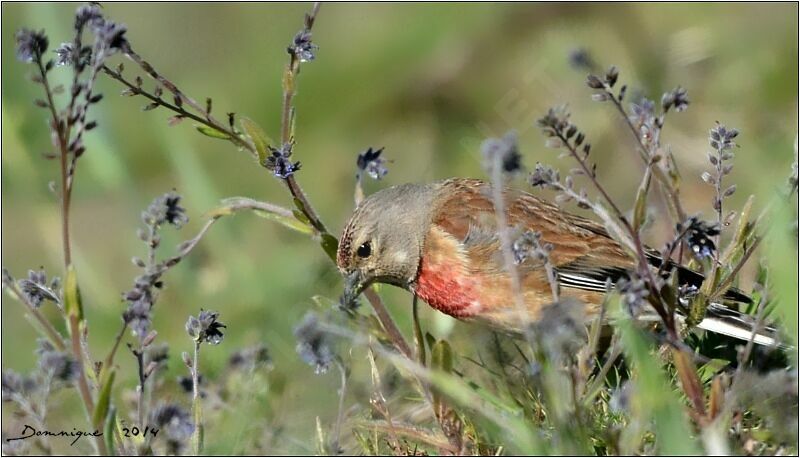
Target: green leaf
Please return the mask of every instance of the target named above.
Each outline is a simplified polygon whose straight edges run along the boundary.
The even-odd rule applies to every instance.
[[[720,264],[724,266],[732,264],[734,259],[740,257],[743,252],[749,237],[753,232],[753,223],[749,221],[754,199],[754,195],[751,194],[741,210],[735,235],[720,258]]]
[[[312,227],[296,219],[263,210],[254,210],[254,212],[257,216],[274,221],[290,229],[307,235],[311,235],[315,232]]]
[[[116,408],[112,405],[108,410],[103,427],[103,439],[105,443],[107,451],[110,455],[115,455],[114,440],[114,435],[116,424]]]
[[[417,348],[418,363],[424,367],[426,364],[426,354],[425,343],[419,318],[418,309],[418,299],[416,295],[413,296],[412,313],[415,343]]]
[[[436,342],[435,338],[430,332],[426,332],[425,335],[425,340],[428,346],[428,348],[432,348]]]
[[[630,317],[623,311],[619,300],[615,300],[616,309],[613,315],[621,334],[621,341],[627,362],[631,364],[633,370],[632,379],[635,388],[632,399],[631,426],[625,430],[620,441],[623,447],[621,454],[631,454],[638,449],[645,432],[643,425],[653,424],[652,430],[656,438],[656,455],[697,455],[700,450],[696,442],[692,440],[691,430],[683,410],[683,404],[674,391],[675,387],[669,383],[663,367],[647,336],[635,326]]]
[[[311,225],[311,223],[307,216],[304,213],[297,209],[293,209],[292,212],[296,219],[306,224]]]
[[[338,247],[338,240],[333,236],[327,233],[321,235],[321,239],[320,243],[322,247],[331,259],[334,260],[336,259]]]
[[[304,208],[303,202],[301,200],[297,198],[293,198],[293,202],[296,208],[295,212],[302,216],[300,216],[296,215],[297,218],[308,223],[308,224],[312,224],[308,218],[304,212],[303,210]]]
[[[451,373],[453,369],[453,355],[452,348],[446,340],[439,340],[432,346],[431,365],[433,368],[438,369],[446,373]]]
[[[290,229],[308,235],[314,234],[313,228],[309,225],[291,216],[289,210],[268,203],[260,202],[248,198],[236,197],[222,200],[223,205],[210,210],[206,215],[212,218],[231,215],[238,211],[246,210],[250,210],[259,216],[277,222]]]
[[[106,370],[102,383],[102,385],[97,403],[93,415],[93,422],[95,427],[99,428],[107,417],[110,404],[110,400],[113,384],[115,377],[115,369]]]
[[[740,245],[744,243],[746,238],[752,231],[753,226],[750,220],[750,215],[755,196],[751,194],[745,204],[740,214],[738,226],[736,234],[734,238],[734,244]]]
[[[702,382],[705,383],[712,379],[719,372],[730,364],[730,362],[726,360],[722,359],[712,359],[703,365],[698,369],[698,373]]]
[[[648,168],[638,189],[634,206],[633,219],[633,228],[638,231],[645,222],[647,205],[647,198],[651,181],[651,175],[650,168]]]
[[[64,286],[64,295],[65,311],[68,316],[76,316],[79,322],[83,320],[82,302],[79,288],[77,280],[77,275],[74,266],[68,266]]]
[[[774,288],[774,296],[777,303],[775,311],[785,332],[786,337],[791,340],[785,343],[791,344],[793,357],[797,359],[798,311],[798,266],[796,230],[791,228],[797,223],[796,202],[780,201],[778,205],[774,206],[769,218],[766,237],[766,257],[769,270],[769,279]]]
[[[240,120],[240,125],[245,133],[253,142],[258,154],[260,164],[265,165],[267,157],[271,154],[269,150],[268,146],[273,143],[272,141],[258,124],[249,118],[243,116]]]
[[[202,134],[212,138],[222,139],[226,140],[230,140],[230,136],[226,133],[205,125],[195,124],[196,130]]]

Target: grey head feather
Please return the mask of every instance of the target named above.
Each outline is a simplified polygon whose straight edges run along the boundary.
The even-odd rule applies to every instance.
[[[377,192],[364,199],[355,210],[341,237],[337,258],[338,268],[346,275],[358,270],[365,285],[375,281],[388,283],[406,287],[416,278],[426,234],[430,226],[439,185],[434,184],[406,184],[390,187]],[[370,255],[366,257],[358,256],[358,248],[365,244],[370,244]]]

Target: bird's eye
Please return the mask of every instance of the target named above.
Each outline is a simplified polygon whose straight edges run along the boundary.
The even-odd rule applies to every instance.
[[[366,258],[370,256],[371,252],[371,246],[370,242],[365,242],[358,247],[357,251],[357,255],[362,258]]]

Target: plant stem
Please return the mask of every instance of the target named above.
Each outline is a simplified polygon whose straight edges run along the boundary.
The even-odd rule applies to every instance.
[[[738,273],[759,245],[763,238],[762,236],[757,236],[746,250],[740,260],[726,277],[720,283],[715,290],[709,297],[709,301],[711,301],[725,293],[730,286],[732,286],[734,280]]]
[[[285,71],[283,88],[284,90],[281,120],[281,144],[291,143],[291,126],[294,113],[292,103],[296,90],[296,78],[299,71],[299,61],[294,53],[290,53],[290,59]],[[374,310],[379,320],[398,351],[408,358],[413,359],[413,354],[408,344],[379,297],[371,286],[364,293]],[[292,196],[296,206],[311,223],[314,228],[322,235],[330,235],[327,229],[311,205],[307,197],[293,175],[290,175],[283,180]],[[321,5],[320,1],[315,3],[306,21],[307,30],[311,30]],[[333,256],[330,256],[332,261],[336,262]]]
[[[162,86],[197,110],[203,116],[198,116],[175,104],[170,103],[145,91],[126,79],[119,73],[105,66],[101,69],[107,74],[124,85],[136,94],[144,96],[148,99],[178,114],[225,133],[234,144],[247,150],[256,157],[258,153],[254,145],[231,128],[223,125],[190,98],[178,89],[176,85],[159,73],[127,45],[124,53]],[[407,357],[413,357],[409,347],[381,300],[371,287],[365,293],[378,318],[397,350]],[[311,205],[306,195],[293,176],[291,175],[283,180],[293,198],[295,205],[321,235],[331,235]],[[291,104],[295,91],[293,86],[288,97],[284,93],[284,104],[282,109],[281,136],[282,140],[289,141],[290,129]],[[316,2],[307,21],[312,26],[320,7],[320,3]],[[290,64],[287,69],[291,71],[294,77],[298,68]],[[329,256],[334,262],[336,258]]]
[[[767,294],[764,294],[759,302],[756,315],[756,321],[753,327],[751,336],[746,345],[744,351],[740,354],[736,371],[736,376],[740,375],[750,358],[750,356],[755,345],[755,338],[762,329],[764,324],[765,315],[767,300]]]
[[[137,360],[138,375],[139,379],[139,384],[137,392],[137,419],[140,426],[144,424],[144,397],[146,378],[143,356],[143,353],[141,349],[132,351]]]
[[[491,166],[491,184],[492,198],[496,222],[496,229],[501,245],[501,252],[506,269],[511,281],[511,290],[514,295],[515,302],[520,322],[524,326],[526,341],[533,342],[530,327],[526,325],[530,320],[529,314],[525,304],[519,273],[516,268],[515,258],[512,249],[512,243],[507,222],[503,188],[503,179],[502,158],[500,154],[494,154]]]
[[[418,307],[418,296],[414,292],[412,302],[412,315],[414,335],[417,356],[417,360],[422,366],[426,366],[426,360],[427,358],[425,346],[425,342],[419,318]]]
[[[109,370],[112,364],[120,343],[124,336],[125,331],[127,330],[128,324],[127,322],[123,320],[123,325],[118,333],[115,338],[114,343],[109,353],[105,359],[103,365],[103,370]]]
[[[636,252],[640,273],[648,279],[647,283],[652,297],[659,300],[656,304],[651,301],[653,307],[662,319],[671,338],[677,338],[677,333],[673,316],[663,302],[660,292],[655,288],[656,282],[650,268],[639,232],[634,229],[628,220],[606,191],[597,178],[595,173],[586,163],[585,159],[581,157],[574,145],[572,145],[563,133],[559,132],[557,136],[567,149],[571,155],[580,166],[583,172],[590,180],[596,189],[612,209],[617,219],[621,222],[631,238]]]
[[[655,175],[659,182],[664,199],[669,203],[668,207],[673,211],[677,222],[682,222],[686,220],[686,215],[679,197],[678,191],[672,184],[669,178],[661,167],[654,167]],[[650,152],[643,142],[639,133],[631,121],[627,113],[619,100],[614,95],[611,91],[611,88],[606,85],[606,93],[608,97],[613,103],[636,140],[639,149],[640,157],[645,165],[649,165],[651,158]]]
[[[183,116],[188,117],[202,124],[224,133],[229,137],[230,141],[238,146],[246,149],[257,156],[257,152],[254,145],[245,139],[230,126],[226,126],[215,118],[193,99],[182,92],[175,84],[159,73],[146,61],[131,48],[130,44],[126,43],[123,49],[124,54],[164,88],[175,96],[176,104],[171,104],[147,92],[125,80],[120,74],[104,66],[103,70],[113,78],[121,82],[136,93],[143,95],[154,102],[171,110]],[[183,100],[201,115],[199,116],[191,113],[180,106]]]
[[[72,259],[71,252],[69,225],[69,207],[68,158],[68,129],[56,111],[54,101],[45,66],[42,61],[42,56],[37,54],[35,60],[41,76],[51,116],[52,133],[55,137],[54,142],[59,151],[61,179],[61,221],[63,252],[63,259],[65,272],[70,268]],[[71,314],[66,318],[71,338],[71,349],[78,365],[78,390],[85,408],[88,422],[92,425],[92,417],[94,410],[94,403],[88,382],[86,377],[87,361],[84,361],[81,345],[81,321],[77,315]],[[101,437],[96,437],[93,442],[96,454],[107,455],[105,444]],[[48,334],[56,332],[43,317],[36,317],[43,325]]]
[[[336,363],[340,373],[341,381],[341,385],[339,393],[339,400],[337,417],[334,429],[334,437],[332,454],[337,455],[341,454],[340,441],[341,426],[343,421],[345,393],[346,395],[347,375],[346,370],[342,362],[337,359]]]
[[[311,205],[306,195],[296,181],[293,175],[290,175],[284,180],[298,208],[309,220],[314,228],[321,234],[329,234],[327,229]]]
[[[63,257],[65,270],[71,263],[71,253],[69,227],[68,173],[68,166],[67,162],[68,148],[64,123],[56,111],[54,100],[45,67],[42,62],[41,56],[37,56],[35,60],[41,76],[51,116],[51,126],[53,134],[55,135],[54,144],[58,149],[60,162],[61,180],[61,194],[60,199],[61,203],[62,231]]]
[[[191,372],[193,388],[193,416],[195,424],[195,429],[192,436],[193,452],[194,455],[199,455],[202,450],[202,437],[203,433],[202,416],[199,392],[199,376],[198,370],[199,360],[200,340],[195,341],[194,352],[194,359],[193,357]]]
[[[372,306],[380,322],[396,349],[407,358],[413,359],[413,354],[408,344],[402,334],[397,327],[394,321],[379,296],[371,286],[363,292]]]
[[[86,376],[87,361],[84,361],[81,345],[80,321],[77,315],[71,314],[68,319],[72,344],[72,352],[77,361],[78,373],[77,383],[79,392],[84,404],[89,424],[92,425],[92,416],[94,412],[94,403]],[[99,455],[108,455],[106,448],[105,443],[101,436],[94,436],[95,453]]]
[[[15,282],[8,283],[8,286],[14,295],[21,303],[25,305],[28,311],[37,321],[41,326],[43,331],[48,339],[54,346],[58,350],[63,351],[66,349],[66,345],[62,336],[53,326],[41,312],[28,301],[26,297],[19,289]]]

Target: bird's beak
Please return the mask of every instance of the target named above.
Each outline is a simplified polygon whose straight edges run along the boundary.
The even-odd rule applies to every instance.
[[[355,304],[356,300],[361,293],[368,285],[361,271],[356,269],[344,276],[344,290],[340,300],[340,305],[347,309],[352,308]]]

